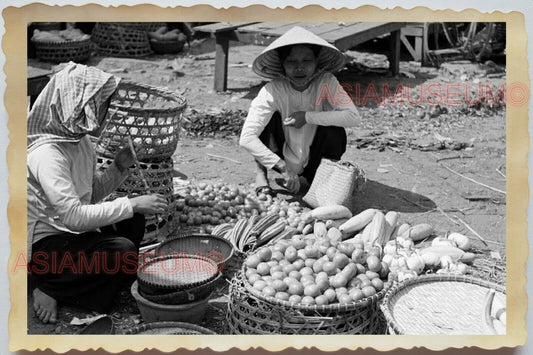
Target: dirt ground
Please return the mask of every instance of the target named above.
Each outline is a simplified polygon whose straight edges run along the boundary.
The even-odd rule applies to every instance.
[[[505,106],[495,98],[498,89],[505,81],[505,62],[478,64],[466,62],[447,63],[439,68],[421,67],[417,62],[401,61],[401,76],[392,77],[386,73],[387,62],[385,56],[363,47],[348,52],[350,63],[338,76],[340,83],[348,83],[362,117],[362,126],[348,130],[348,147],[343,159],[359,164],[366,172],[368,180],[354,207],[354,212],[371,207],[401,212],[400,221],[412,223],[427,222],[434,226],[439,234],[453,231],[471,235],[477,234],[486,240],[486,245],[477,240],[473,243],[480,252],[496,251],[505,258],[506,164]],[[184,126],[174,158],[175,168],[188,179],[219,180],[245,185],[254,182],[253,160],[238,144],[238,127],[219,129],[216,134],[202,134],[202,125],[192,125],[199,118],[205,128],[207,123],[221,126],[214,120],[233,117],[233,124],[242,118],[253,98],[265,81],[253,73],[250,67],[253,59],[265,47],[231,44],[229,60],[228,91],[216,94],[213,89],[214,43],[212,39],[195,40],[178,55],[155,55],[141,59],[92,57],[88,63],[125,78],[174,90],[186,97],[189,106],[183,116],[190,121]],[[73,316],[84,318],[89,313],[66,307],[60,308],[60,322],[54,325],[42,325],[34,318],[28,297],[28,334],[73,334],[81,328],[68,324]],[[112,315],[120,330],[142,322],[128,290],[124,290]],[[225,288],[221,288],[210,304],[204,326],[224,333]],[[418,102],[420,89],[426,90],[432,84],[439,88],[444,100],[438,105],[431,105],[427,97]],[[464,96],[465,89],[471,96],[467,100],[474,102],[479,85],[488,85],[493,90],[479,104],[467,105]],[[396,102],[378,103],[377,97],[382,98],[387,88],[394,94],[399,85],[404,87],[403,95],[396,96]],[[34,66],[51,67],[46,63],[32,61]],[[187,131],[186,127],[196,127],[197,131]],[[409,85],[411,90],[406,97],[405,89]]]

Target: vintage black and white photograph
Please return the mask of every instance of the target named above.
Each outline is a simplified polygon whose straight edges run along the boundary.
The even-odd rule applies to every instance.
[[[513,88],[506,87],[506,22],[27,22],[27,237],[28,251],[27,334],[118,334],[459,335],[506,335],[506,104],[520,96],[506,96]]]

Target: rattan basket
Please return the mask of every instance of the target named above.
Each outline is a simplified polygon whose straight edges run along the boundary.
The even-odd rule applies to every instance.
[[[146,28],[139,29],[135,23],[106,23],[100,22],[95,25],[92,32],[92,39],[95,44],[95,48],[100,55],[120,57],[141,57],[149,55],[153,53],[150,46]]]
[[[93,43],[89,37],[88,39],[79,40],[56,42],[45,42],[32,40],[32,44],[34,45],[36,51],[36,55],[40,60],[57,63],[70,61],[77,62],[85,62],[90,56]]]
[[[181,115],[186,106],[186,101],[182,96],[172,92],[151,86],[132,82],[122,81],[110,105],[110,116],[96,144],[96,151],[101,157],[113,158],[119,149],[125,146],[127,140],[130,136],[137,151],[137,158],[141,161],[160,161],[171,157],[175,151],[178,143]]]
[[[304,202],[314,208],[327,205],[344,205],[352,210],[355,200],[356,194],[362,190],[366,182],[366,175],[363,169],[356,164],[344,161],[333,161],[329,159],[322,159],[310,188],[303,198]]]
[[[216,333],[206,328],[193,324],[182,322],[151,322],[153,323],[148,323],[124,330],[123,335],[129,335],[133,334],[138,335],[208,335],[212,335],[216,334]]]
[[[263,295],[249,284],[242,271],[231,280],[227,315],[227,319],[230,330],[233,334],[311,334],[315,335],[336,334],[384,334],[386,329],[385,323],[379,309],[378,304],[384,295],[385,289],[373,296],[350,304],[335,304],[324,306],[315,306],[297,305],[271,297]]]
[[[488,291],[492,289],[496,292],[493,306],[499,303],[505,305],[505,290],[503,286],[480,279],[464,275],[442,274],[432,274],[422,276],[399,283],[390,288],[383,300],[381,308],[388,324],[389,332],[393,334],[424,335],[469,335],[492,334],[483,319],[484,301]]]

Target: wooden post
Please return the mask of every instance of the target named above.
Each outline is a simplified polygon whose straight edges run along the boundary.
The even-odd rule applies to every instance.
[[[390,33],[390,49],[389,64],[389,68],[393,76],[399,74],[400,51],[401,39],[401,30],[397,30]]]
[[[216,43],[216,55],[215,64],[214,83],[214,87],[215,91],[226,91],[227,87],[228,65],[229,40],[222,35],[217,34],[215,35]]]

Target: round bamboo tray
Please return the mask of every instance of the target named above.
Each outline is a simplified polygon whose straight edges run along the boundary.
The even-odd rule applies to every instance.
[[[153,322],[140,325],[132,328],[127,329],[122,333],[125,335],[129,335],[133,334],[138,335],[208,335],[212,335],[217,334],[210,330],[200,326],[193,324],[182,322]]]
[[[232,281],[230,285],[230,299],[228,304],[227,319],[230,330],[235,334],[304,334],[320,335],[331,334],[384,334],[386,327],[377,303],[384,297],[385,289],[373,296],[348,304],[335,304],[324,306],[310,306],[294,304],[271,297],[263,295],[249,284],[242,270]]]
[[[397,284],[389,289],[382,302],[381,308],[388,324],[390,333],[394,334],[425,335],[461,335],[492,334],[483,319],[484,301],[490,289],[496,292],[493,305],[497,303],[505,305],[505,290],[503,286],[470,276],[449,274],[430,274],[411,279]]]

